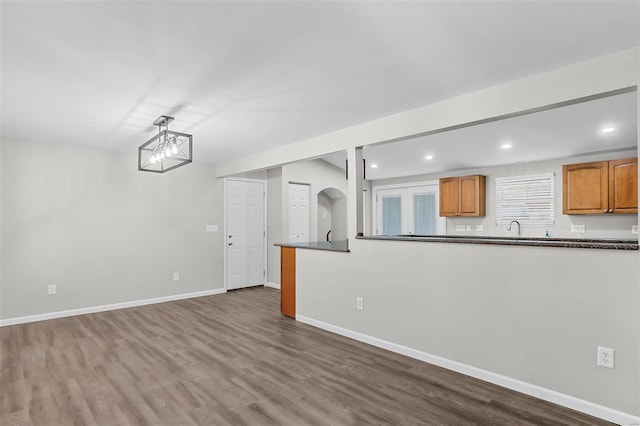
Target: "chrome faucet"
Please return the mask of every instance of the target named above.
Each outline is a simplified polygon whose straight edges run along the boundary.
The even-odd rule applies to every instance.
[[[520,223],[516,220],[512,220],[510,224],[508,225],[507,230],[510,231],[511,231],[512,226],[515,222],[518,226],[518,237],[522,236],[521,235],[521,227]]]

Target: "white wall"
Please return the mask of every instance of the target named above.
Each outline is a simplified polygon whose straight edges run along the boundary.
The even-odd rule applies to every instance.
[[[567,101],[630,87],[637,85],[639,77],[638,72],[639,50],[637,46],[629,49],[598,57],[489,88],[466,94],[407,111],[374,120],[291,144],[286,145],[222,164],[217,169],[218,176],[226,176],[252,170],[266,169],[271,167],[361,146],[405,138],[453,128],[470,123],[474,123],[563,103]]]
[[[637,157],[637,149],[618,152],[583,156],[566,159],[512,165],[489,168],[468,169],[461,171],[441,173],[372,181],[372,186],[418,182],[436,180],[441,177],[462,176],[480,174],[486,176],[486,216],[477,218],[469,217],[461,217],[447,218],[446,235],[499,236],[508,235],[513,236],[517,235],[514,228],[510,233],[505,226],[497,227],[495,221],[495,178],[554,172],[555,176],[554,186],[555,194],[555,225],[521,225],[522,236],[539,237],[544,237],[545,231],[549,230],[551,237],[578,238],[637,238],[637,234],[632,234],[631,227],[639,222],[637,214],[607,215],[562,215],[562,208],[563,198],[562,165],[594,161],[603,161],[616,159]],[[571,233],[571,225],[585,225],[587,231],[583,234]],[[470,225],[472,230],[464,232],[454,230],[457,225]],[[483,225],[483,231],[475,231],[476,225]]]
[[[288,186],[289,182],[305,183],[310,185],[310,203],[309,207],[310,217],[310,241],[325,241],[325,235],[318,235],[318,193],[327,188],[335,188],[347,194],[347,183],[344,170],[323,160],[314,160],[302,161],[282,166],[282,183],[283,187],[282,208],[282,241],[288,241]]]
[[[625,251],[474,245],[393,241],[350,240],[350,253],[321,252],[306,250],[297,250],[297,317],[306,317],[489,371],[629,413],[638,414],[640,325],[636,322],[639,296],[638,253]],[[597,345],[615,348],[616,364],[613,370],[595,366]],[[364,311],[356,310],[356,297],[364,297]]]
[[[322,240],[326,239],[326,235],[332,228],[331,224],[332,218],[332,201],[330,197],[323,192],[319,192],[317,196],[318,213],[317,214],[317,234],[319,239]],[[345,216],[345,222],[346,220],[346,214]]]
[[[584,400],[640,416],[640,331],[639,252],[549,248],[482,246],[426,243],[354,240],[357,218],[356,169],[349,169],[348,192],[350,253],[297,250],[297,300],[298,314],[350,330],[449,358],[453,363],[459,362],[535,384],[549,390],[542,397],[562,392],[572,404]],[[638,62],[640,49],[636,47],[522,79],[358,125],[220,165],[219,176],[265,168],[346,149],[351,164],[355,164],[356,147],[443,130],[634,86],[640,81]],[[596,345],[612,346],[616,351],[616,370],[595,367]],[[365,296],[365,311],[355,311],[355,296]],[[550,361],[549,345],[562,355]],[[504,352],[494,358],[491,343]]]
[[[283,196],[282,167],[267,170],[267,281],[274,284],[280,284],[280,247],[273,244],[286,241],[283,237],[283,220],[282,222]]]
[[[63,145],[25,143],[2,141],[1,187],[2,239],[0,318],[4,319],[223,288],[223,232],[205,233],[206,224],[217,224],[223,230],[223,183],[215,175],[215,166],[193,163],[164,174],[138,172],[135,148],[127,155]],[[48,284],[57,284],[57,296],[46,295]],[[173,282],[173,272],[180,272],[180,281]]]
[[[339,241],[347,239],[347,204],[346,193],[344,197],[331,199],[332,216],[331,225],[332,232],[331,237],[332,241]]]
[[[308,160],[290,164],[280,167],[275,167],[266,171],[267,187],[267,250],[268,276],[267,281],[274,284],[280,284],[280,248],[273,244],[288,241],[288,185],[290,181],[310,184],[310,241],[325,240],[325,235],[319,235],[318,228],[318,193],[324,189],[333,187],[341,190],[346,194],[346,186],[345,171],[323,160]],[[341,229],[338,224],[338,235],[346,236],[346,223]]]

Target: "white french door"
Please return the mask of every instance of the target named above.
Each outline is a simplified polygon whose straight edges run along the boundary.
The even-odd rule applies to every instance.
[[[264,254],[265,236],[265,186],[264,182],[226,179],[226,204],[227,208],[226,239],[226,272],[228,290],[259,285],[263,285],[265,281]]]
[[[310,186],[305,184],[289,183],[288,192],[288,218],[289,226],[288,230],[289,236],[289,242],[309,242],[310,226],[310,212],[309,208]]]
[[[442,235],[446,233],[446,222],[439,215],[439,184],[424,184],[417,186],[398,186],[390,188],[374,188],[375,207],[374,211],[376,216],[374,220],[375,229],[373,234],[380,235],[401,235],[405,234],[430,235]]]

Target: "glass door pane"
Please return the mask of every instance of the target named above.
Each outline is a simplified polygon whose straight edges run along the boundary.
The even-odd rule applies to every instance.
[[[401,198],[400,196],[383,196],[382,199],[382,218],[381,216],[382,228],[381,233],[384,235],[397,235],[401,234],[402,221]]]
[[[436,205],[436,194],[432,193],[426,194],[413,194],[413,225],[415,234],[426,235],[436,235],[436,220],[437,216]]]

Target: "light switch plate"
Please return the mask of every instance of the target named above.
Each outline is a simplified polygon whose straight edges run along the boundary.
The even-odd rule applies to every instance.
[[[585,225],[571,225],[571,232],[574,233],[585,233],[586,228]]]
[[[455,230],[460,232],[464,232],[466,228],[465,229],[465,225],[456,225]]]
[[[483,225],[476,225],[475,230],[478,232],[482,232],[483,230]]]
[[[638,225],[632,225],[632,233],[634,234],[638,234]]]
[[[206,232],[218,232],[218,225],[206,225]]]

